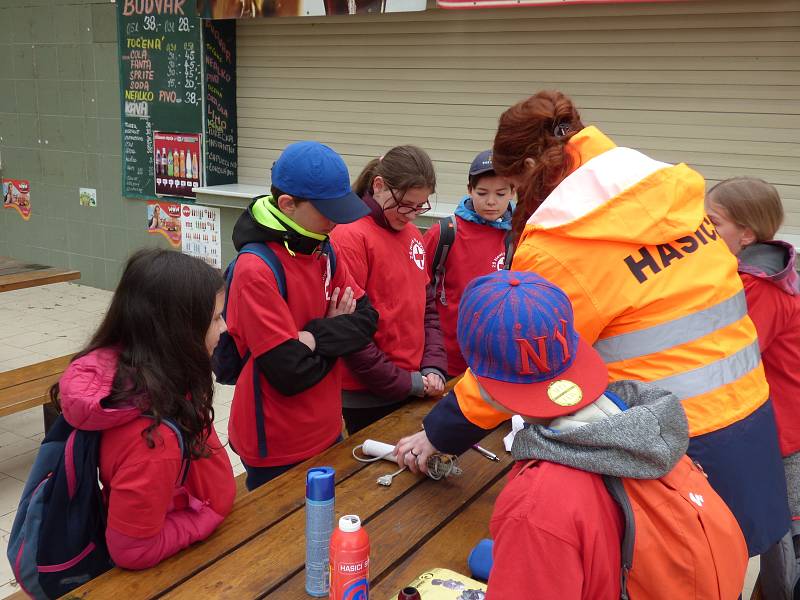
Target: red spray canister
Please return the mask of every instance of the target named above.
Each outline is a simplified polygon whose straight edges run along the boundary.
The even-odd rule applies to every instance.
[[[345,515],[339,519],[338,527],[331,536],[330,549],[330,593],[329,598],[333,600],[368,600],[369,594],[369,539],[366,531],[362,528],[359,517],[355,515]]]

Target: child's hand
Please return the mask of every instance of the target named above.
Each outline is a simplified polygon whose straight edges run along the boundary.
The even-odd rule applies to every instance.
[[[445,384],[444,380],[437,373],[430,373],[424,376],[423,375],[424,393],[425,396],[438,396],[442,394],[444,390]]]
[[[341,315],[348,315],[353,313],[356,306],[353,289],[347,286],[339,299],[340,289],[338,287],[334,289],[330,299],[327,317],[333,317]]]
[[[309,348],[314,353],[316,346],[316,341],[312,333],[308,331],[303,330],[298,332],[299,341],[309,347]]]

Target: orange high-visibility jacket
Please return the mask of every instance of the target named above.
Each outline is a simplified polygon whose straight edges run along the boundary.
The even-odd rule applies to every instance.
[[[719,430],[750,415],[769,398],[762,365],[755,329],[749,317],[741,281],[737,274],[737,262],[704,214],[704,178],[684,164],[671,165],[654,160],[637,151],[617,146],[595,127],[587,127],[568,141],[568,149],[579,165],[547,198],[528,221],[512,262],[512,270],[536,272],[565,290],[573,304],[576,329],[605,359],[611,380],[631,379],[652,382],[682,398],[692,437]],[[470,372],[455,388],[460,410],[473,423],[488,430],[508,418],[508,414],[481,398],[481,392]]]

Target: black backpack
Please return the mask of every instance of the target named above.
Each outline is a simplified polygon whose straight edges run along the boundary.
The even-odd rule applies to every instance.
[[[440,233],[432,264],[434,277],[434,295],[438,295],[440,303],[445,307],[447,304],[445,285],[446,263],[449,252],[456,239],[457,227],[457,220],[455,214],[439,220]],[[504,269],[510,269],[510,258],[509,254],[511,242],[511,232],[507,232],[504,239],[505,251],[505,256]]]

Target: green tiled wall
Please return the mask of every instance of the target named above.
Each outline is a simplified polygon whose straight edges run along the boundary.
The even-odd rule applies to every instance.
[[[169,246],[164,237],[147,234],[144,202],[121,197],[119,79],[116,42],[116,5],[108,0],[0,0],[0,21],[4,35],[0,36],[0,152],[3,177],[31,180],[31,219],[25,222],[14,209],[0,209],[0,254],[82,271],[81,283],[109,289],[116,285],[123,260],[134,250],[143,246]],[[78,198],[78,187],[97,188],[98,207],[81,207]],[[223,237],[229,236],[237,211],[223,211]],[[230,243],[223,245],[223,257],[230,257],[233,250]]]

